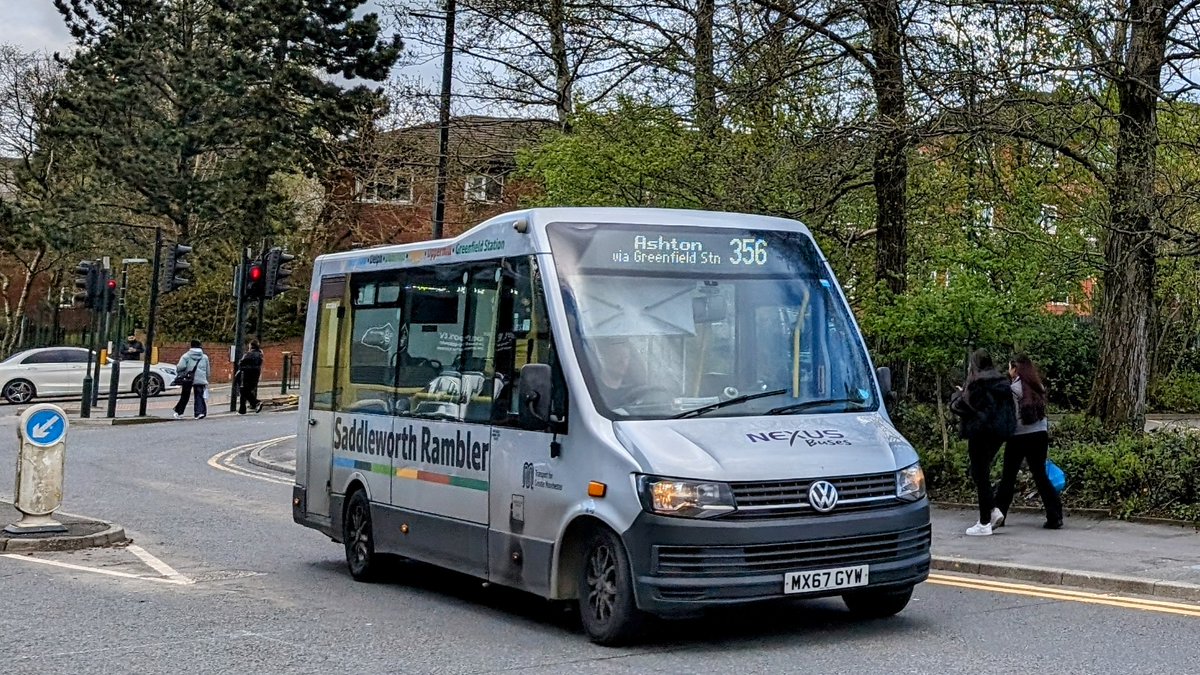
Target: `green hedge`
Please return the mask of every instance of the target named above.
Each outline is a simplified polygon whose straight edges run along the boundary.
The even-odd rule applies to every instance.
[[[1163,412],[1188,413],[1200,413],[1200,373],[1190,372],[1184,372],[1156,381],[1150,391],[1150,405],[1153,410]]]
[[[1137,436],[1126,434],[1112,436],[1096,420],[1080,416],[1069,416],[1052,423],[1050,456],[1066,473],[1067,485],[1062,495],[1066,507],[1104,509],[1120,517],[1145,516],[1200,521],[1200,433],[1180,431],[1158,431]],[[966,443],[952,434],[950,448],[943,448],[936,413],[930,405],[898,409],[894,417],[898,427],[915,446],[921,457],[931,498],[940,501],[972,503],[976,500],[974,487],[967,473]],[[1040,505],[1029,472],[1023,471],[1018,480],[1017,505]],[[993,481],[998,480],[1002,462],[999,455],[993,467]]]

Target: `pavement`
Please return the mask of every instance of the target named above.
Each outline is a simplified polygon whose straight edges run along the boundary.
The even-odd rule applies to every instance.
[[[178,400],[180,390],[172,389],[159,396],[148,399],[146,417],[139,416],[140,402],[138,396],[124,395],[117,398],[114,417],[107,417],[108,398],[102,395],[97,406],[91,406],[89,418],[80,417],[80,399],[36,399],[31,404],[52,403],[62,408],[67,414],[72,425],[85,426],[107,426],[174,421],[173,409]],[[296,393],[280,394],[280,382],[266,382],[259,387],[260,400],[264,403],[264,412],[294,409],[296,401]],[[211,387],[207,418],[225,417],[238,414],[229,410],[231,389],[229,384],[218,384]],[[19,415],[28,405],[1,405],[0,416]],[[192,419],[193,402],[189,402],[185,419]]]
[[[121,526],[90,518],[62,513],[55,513],[52,517],[66,527],[67,532],[27,534],[9,534],[0,527],[0,550],[7,553],[41,551],[61,551],[113,545],[126,542],[127,538],[124,530]],[[6,525],[18,522],[21,518],[21,514],[10,502],[0,501],[0,523]]]

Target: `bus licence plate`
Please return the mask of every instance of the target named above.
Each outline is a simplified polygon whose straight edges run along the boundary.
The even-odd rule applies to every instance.
[[[817,592],[834,589],[852,588],[867,585],[869,577],[869,565],[864,565],[829,569],[786,573],[784,579],[784,594]]]

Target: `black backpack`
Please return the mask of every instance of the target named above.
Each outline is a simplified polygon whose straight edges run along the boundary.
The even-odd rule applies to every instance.
[[[1017,422],[1017,413],[1016,404],[1007,380],[999,376],[977,380],[970,384],[967,391],[962,393],[952,400],[951,409],[960,416],[960,436],[965,439],[988,436],[1005,440],[1015,433]]]

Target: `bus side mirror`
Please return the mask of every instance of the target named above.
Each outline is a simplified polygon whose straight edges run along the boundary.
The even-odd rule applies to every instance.
[[[550,411],[552,374],[551,366],[547,364],[532,363],[524,365],[521,369],[518,384],[519,412],[518,422],[521,428],[532,430],[543,430],[549,425]]]
[[[876,368],[876,374],[881,394],[884,399],[888,399],[892,394],[892,375],[889,367],[884,366]]]

